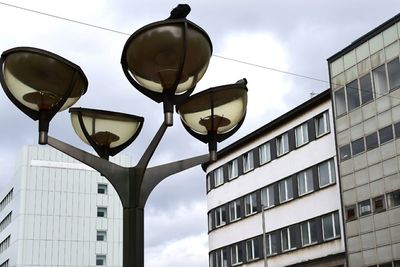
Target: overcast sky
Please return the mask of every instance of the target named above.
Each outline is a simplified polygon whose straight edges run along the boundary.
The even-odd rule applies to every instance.
[[[213,53],[208,70],[194,92],[214,86],[235,82],[244,77],[248,78],[249,102],[246,120],[241,129],[230,139],[218,146],[223,147],[254,130],[310,98],[310,93],[318,93],[328,88],[328,71],[326,59],[375,27],[397,14],[400,9],[400,0],[371,1],[363,0],[346,0],[324,1],[320,0],[300,1],[277,0],[273,1],[199,0],[186,2],[193,8],[188,18],[208,32],[213,44]],[[137,160],[162,122],[162,107],[139,93],[125,78],[120,63],[122,48],[130,34],[146,24],[167,18],[171,9],[179,3],[175,1],[80,0],[56,1],[9,0],[0,2],[0,52],[18,46],[30,46],[48,50],[68,59],[81,67],[90,81],[88,91],[75,106],[110,110],[134,114],[145,117],[143,130],[133,145],[123,152]],[[146,205],[146,267],[205,267],[208,263],[206,212],[205,176],[200,166],[169,178],[156,188]],[[0,171],[0,191],[11,178],[14,170],[14,160],[23,145],[34,145],[37,141],[37,124],[14,107],[2,92],[0,98]],[[175,114],[175,125],[167,131],[150,165],[171,161],[208,152],[207,146],[195,140],[185,132],[178,118]],[[50,135],[90,151],[76,136],[71,126],[68,112],[64,111],[55,117],[50,126]],[[122,32],[116,33],[22,10],[4,4],[10,4]],[[267,67],[262,68],[220,58],[225,57]],[[313,79],[302,78],[285,72],[296,73]]]

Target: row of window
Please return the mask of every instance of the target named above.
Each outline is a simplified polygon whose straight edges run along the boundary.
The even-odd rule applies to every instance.
[[[0,205],[0,213],[3,210],[12,199],[13,195],[13,189],[11,189],[7,195],[1,200]]]
[[[9,260],[8,259],[0,265],[0,267],[9,267]]]
[[[259,212],[264,208],[271,208],[304,195],[320,189],[336,182],[336,178],[334,160],[330,159],[313,166],[267,186],[256,191],[211,210],[208,215],[208,221],[209,231]]]
[[[376,265],[372,265],[367,267],[400,267],[400,260],[395,260],[397,261],[383,263]]]
[[[0,254],[7,249],[10,245],[10,234],[8,237],[3,240],[0,244]]]
[[[330,131],[329,116],[328,110],[298,126],[246,153],[222,166],[210,172],[207,176],[207,192],[214,188],[239,176],[273,160],[297,148],[306,144]]]
[[[340,237],[340,228],[338,211],[337,211],[293,225],[272,232],[266,233],[264,242],[262,235],[227,246],[210,252],[209,259],[210,267],[226,267],[233,266],[250,262],[263,258],[264,250],[264,243],[267,256],[273,256],[304,247],[329,241]]]
[[[0,223],[0,233],[11,223],[11,219],[12,213],[11,211]]]
[[[104,254],[97,254],[96,257],[96,266],[105,266],[106,264],[106,255]],[[99,241],[106,241],[107,239],[107,231],[105,230],[97,230],[96,233],[96,240]],[[107,184],[101,183],[99,183],[97,187],[97,193],[100,194],[108,194],[108,188]],[[107,207],[97,207],[97,217],[104,218],[108,217],[107,216]]]
[[[400,65],[399,58],[395,58],[395,59],[374,69],[369,73],[349,83],[342,88],[334,92],[335,98],[336,116],[340,116],[362,105],[371,101],[375,98],[387,94],[390,90],[394,90],[400,88]]]
[[[365,200],[353,205],[348,206],[345,208],[346,212],[346,221],[351,221],[364,216],[369,215],[373,213],[378,213],[386,210],[386,208],[392,208],[400,206],[400,189],[392,192],[370,199]],[[357,211],[358,208],[358,213]]]
[[[349,144],[347,144],[339,148],[339,155],[341,162],[361,153],[374,149],[383,144],[394,139],[394,137],[399,138],[400,136],[400,122],[395,123],[382,128],[377,131],[353,141]]]

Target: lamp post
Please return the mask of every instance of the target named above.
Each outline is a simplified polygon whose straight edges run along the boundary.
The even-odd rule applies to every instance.
[[[48,135],[50,121],[56,113],[70,107],[86,92],[88,85],[86,77],[79,67],[66,59],[45,50],[27,47],[19,47],[2,52],[1,62],[0,82],[7,96],[20,110],[33,119],[39,121],[39,144],[47,144],[89,166],[101,173],[112,184],[119,196],[123,207],[123,267],[144,267],[144,207],[151,192],[161,181],[171,175],[216,158],[216,143],[222,141],[237,131],[245,117],[247,101],[246,79],[234,84],[212,88],[190,97],[197,83],[203,76],[207,68],[212,52],[211,42],[206,32],[186,18],[190,10],[189,5],[178,5],[166,20],[150,24],[133,33],[124,46],[121,62],[124,73],[133,86],[145,95],[164,106],[164,121],[136,165],[132,167],[123,167],[108,161],[109,156],[114,156],[132,143],[139,134],[144,122],[143,117],[115,112],[83,108],[70,108],[71,120],[75,131],[82,141],[92,146],[98,156],[92,154],[70,145]],[[194,136],[209,145],[210,155],[207,154],[152,167],[147,167],[151,158],[168,127],[172,126],[174,106],[176,106],[186,129]]]

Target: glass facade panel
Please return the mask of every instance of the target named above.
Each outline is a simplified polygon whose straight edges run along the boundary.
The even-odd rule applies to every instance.
[[[356,155],[365,151],[364,138],[360,138],[356,140],[351,143],[352,150],[352,154],[355,155]]]
[[[366,144],[367,150],[371,150],[377,148],[378,146],[378,136],[376,132],[373,133],[365,137]]]
[[[337,116],[339,116],[345,113],[346,113],[346,104],[344,88],[342,88],[334,92],[335,99],[336,115]]]
[[[387,93],[388,91],[387,81],[386,76],[386,70],[385,65],[381,65],[381,66],[373,70],[372,73],[374,82],[374,86],[376,95],[376,97],[379,97]]]
[[[379,136],[380,144],[382,144],[389,141],[393,139],[393,130],[392,125],[387,126],[379,130]]]
[[[361,98],[362,104],[364,104],[370,102],[372,99],[373,101],[373,90],[371,81],[371,77],[369,73],[360,78],[360,84]]]
[[[359,81],[355,80],[350,83],[346,85],[346,93],[347,97],[348,111],[350,111],[360,106],[360,99],[358,87],[358,82]]]
[[[399,58],[397,58],[387,63],[388,74],[390,90],[392,90],[396,89],[400,87],[400,65]]]

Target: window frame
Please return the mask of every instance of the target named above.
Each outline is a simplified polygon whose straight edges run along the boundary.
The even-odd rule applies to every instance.
[[[346,218],[346,222],[349,222],[357,219],[358,218],[357,205],[353,204],[354,205],[346,206],[345,208]],[[351,216],[349,216],[349,211],[352,211],[353,213],[353,215]]]
[[[227,164],[228,176],[228,180],[232,180],[238,177],[239,175],[238,160],[237,158],[233,160],[232,160]]]
[[[387,198],[387,205],[388,209],[397,208],[395,207],[400,207],[400,190],[397,190],[390,192],[386,194]],[[395,197],[392,196],[394,195]]]
[[[308,221],[300,223],[300,227],[301,241],[302,247],[307,246],[309,246],[318,243],[318,238],[314,236],[312,236],[312,232],[311,221]],[[307,229],[307,233],[308,243],[306,243],[304,242],[304,238],[303,225],[306,225]],[[314,238],[314,242],[313,240]]]
[[[287,227],[281,230],[281,246],[282,252],[285,252],[296,249],[296,244],[292,244],[292,238],[294,239],[295,237],[291,235],[295,235],[295,231],[294,233],[295,228],[292,225],[291,227]],[[287,247],[285,250],[284,245],[284,239],[287,243]],[[286,238],[286,240],[284,236],[284,235],[285,232]],[[295,243],[294,241],[293,243]]]
[[[259,157],[260,165],[263,165],[271,161],[272,160],[271,153],[271,147],[270,142],[267,142],[259,146],[258,150],[259,152]]]
[[[107,207],[101,206],[97,206],[97,218],[107,218],[108,212]],[[99,216],[99,212],[102,212],[104,216]]]
[[[276,147],[277,157],[283,156],[289,152],[289,136],[287,132],[284,133],[276,137]]]
[[[270,186],[265,187],[260,190],[261,196],[260,194],[261,200],[261,204],[264,209],[266,209],[271,208],[275,206],[275,194],[273,185],[268,185]],[[267,201],[266,205],[263,204],[265,204],[263,200],[265,199]],[[263,192],[266,192],[267,196],[266,197],[262,197],[266,194]],[[272,195],[271,197],[271,193],[272,191]],[[271,202],[273,203],[270,203]]]
[[[342,113],[336,113],[336,118],[340,117],[346,114],[347,114],[347,105],[345,88],[343,87],[342,87],[335,91],[334,92],[334,98],[335,110],[336,112],[340,111]],[[342,106],[345,108],[340,107],[339,109],[338,104],[343,100],[344,102]]]
[[[296,148],[300,147],[308,143],[310,143],[309,142],[308,123],[306,122],[299,125],[294,129],[295,135],[295,144]]]
[[[230,246],[231,252],[231,264],[232,266],[239,265],[243,263],[243,249],[240,243],[237,243]],[[232,252],[235,251],[235,253]]]
[[[358,208],[359,214],[358,214],[360,218],[363,217],[367,216],[372,214],[372,204],[370,199],[369,199],[362,201],[358,202]],[[364,211],[363,209],[368,206],[369,206],[369,210]]]
[[[243,172],[245,173],[249,172],[254,169],[254,158],[253,151],[249,151],[242,155]]]
[[[223,166],[221,166],[217,168],[213,171],[214,182],[214,186],[215,188],[220,186],[224,184],[224,177]]]
[[[228,206],[229,210],[229,221],[232,222],[236,221],[240,219],[241,219],[241,203],[240,199],[236,199],[236,200],[231,201]],[[231,210],[232,211],[233,209],[233,214],[232,214]],[[235,216],[232,216],[233,215]]]
[[[215,208],[214,212],[215,220],[214,222],[215,228],[218,228],[223,226],[226,225],[227,222],[226,209],[225,205]]]
[[[315,117],[315,130],[316,138],[318,138],[330,132],[330,128],[329,113],[330,112],[326,111],[321,114]],[[320,127],[321,120],[323,124],[323,131],[321,134],[319,131]]]
[[[319,187],[322,188],[329,186],[336,183],[336,175],[335,164],[333,159],[328,159],[330,160],[327,160],[318,164],[317,167],[318,179]],[[326,184],[322,184],[321,181],[321,166],[325,164],[326,163],[327,163],[328,169],[328,174],[329,182]]]
[[[106,254],[96,254],[96,266],[106,266],[107,264],[107,259]],[[101,260],[103,264],[98,264],[99,262],[99,260]]]
[[[296,176],[298,187],[298,195],[301,196],[311,193],[314,191],[315,191],[314,180],[312,169],[313,168],[309,168],[307,169],[302,171],[296,174]],[[303,179],[304,181],[304,187],[305,191],[303,192],[301,192],[301,185],[300,181]],[[311,182],[311,185],[309,185],[309,182]],[[310,177],[307,175],[311,175]]]
[[[215,253],[215,259],[216,267],[228,267],[228,256],[225,248],[221,248],[223,249],[218,249]]]
[[[293,181],[292,177],[288,177],[278,182],[279,200],[280,203],[284,203],[289,201],[293,199],[294,198],[293,185]],[[285,196],[285,199],[281,199],[282,194],[281,187],[281,183],[285,183],[284,184],[285,193],[284,191]],[[290,180],[291,188],[291,197],[289,197],[289,185],[288,187],[289,182]]]
[[[374,214],[382,212],[386,210],[386,207],[385,196],[383,195],[376,197],[372,199],[372,206],[373,212]],[[377,205],[376,205],[378,201],[382,201],[382,207],[377,207]]]
[[[96,230],[96,241],[105,242],[107,241],[107,230]],[[101,237],[100,239],[98,238]]]
[[[105,183],[98,183],[97,192],[97,194],[103,194],[107,195],[108,193],[108,185]],[[102,191],[104,192],[99,192]]]
[[[245,217],[250,216],[256,213],[257,213],[257,196],[256,192],[252,192],[254,193],[247,194],[244,198],[244,203]],[[249,204],[251,208],[251,212],[248,212],[248,204]],[[249,198],[250,202],[248,203],[247,201]]]
[[[256,242],[258,243],[255,237],[251,239],[245,241],[246,258],[247,262],[253,261],[259,259],[260,257],[259,250],[258,252],[256,246],[257,246]],[[249,245],[248,247],[249,241],[251,244],[251,259],[249,256]]]
[[[394,136],[393,125],[391,124],[389,125],[379,129],[378,132],[379,140],[379,144],[381,145],[389,142],[393,140],[394,140]],[[386,134],[387,134],[390,133],[391,137],[388,139],[386,139]],[[382,142],[383,137],[385,137],[385,138]],[[388,131],[386,130],[391,129]],[[388,132],[385,132],[386,131]]]
[[[328,214],[321,217],[322,231],[322,237],[324,241],[331,240],[337,238],[341,236],[340,230],[340,222],[339,217],[337,221],[336,223],[336,219],[335,216],[339,216],[338,212],[334,212],[329,214]],[[328,216],[332,223],[332,230],[333,236],[331,237],[326,237],[325,234],[325,228],[324,224],[325,218],[328,218]],[[338,226],[339,228],[337,233],[337,225],[335,224],[338,222],[339,224]]]

